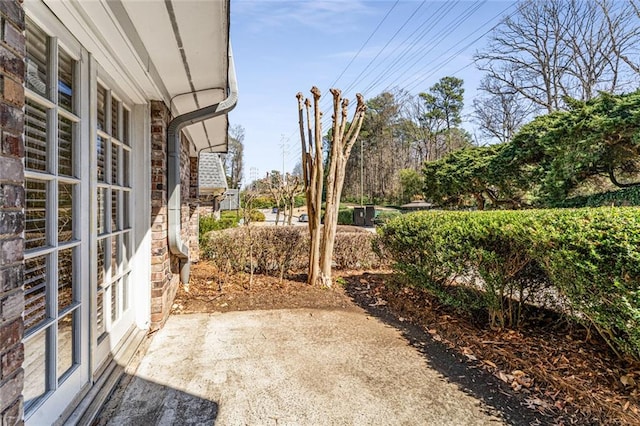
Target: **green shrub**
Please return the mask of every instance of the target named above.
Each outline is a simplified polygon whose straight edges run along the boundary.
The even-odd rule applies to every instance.
[[[425,287],[444,303],[475,315],[479,309],[485,312],[484,318],[492,327],[517,326],[523,319],[525,304],[532,303],[540,304],[549,297],[557,306],[568,305],[572,319],[593,325],[614,349],[640,359],[640,209],[634,208],[575,209],[478,212],[420,212],[391,219],[381,229],[381,241],[397,269],[416,285]]]
[[[294,203],[294,207],[298,208],[301,207],[306,206],[306,198],[304,194],[299,195],[295,196]]]
[[[266,218],[265,217],[264,213],[263,213],[255,209],[250,211],[249,215],[252,222],[264,222]]]
[[[200,216],[199,223],[199,240],[200,244],[205,243],[205,237],[207,233],[224,229],[235,227],[238,225],[239,219],[235,212],[223,212],[220,219],[216,219],[211,215]]]
[[[275,206],[275,202],[273,198],[274,197],[266,196],[260,196],[258,197],[257,197],[252,200],[251,207],[255,209],[269,209]]]
[[[348,209],[340,209],[338,212],[337,224],[340,225],[353,225],[353,211],[354,210],[346,208]]]
[[[381,225],[394,218],[402,214],[400,211],[394,210],[382,210],[375,216],[374,221],[375,225]]]
[[[640,206],[640,186],[628,188],[585,196],[572,197],[558,203],[553,207],[588,207],[611,206]]]

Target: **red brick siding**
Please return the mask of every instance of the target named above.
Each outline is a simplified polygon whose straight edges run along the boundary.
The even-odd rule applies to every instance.
[[[24,209],[25,195],[23,162],[24,156],[24,114],[22,109],[25,101],[24,88],[24,61],[25,53],[24,14],[21,2],[16,0],[2,0],[0,4],[0,123],[0,343],[0,421],[3,426],[21,424],[23,417],[23,404],[21,395],[23,390],[23,373],[22,366],[24,355],[22,342],[23,332],[22,314],[24,310],[23,278],[24,274],[23,263],[24,246],[22,236],[24,225]]]
[[[179,283],[179,259],[170,253],[168,245],[168,222],[167,214],[168,210],[167,175],[167,138],[166,129],[171,118],[169,111],[161,101],[151,101],[151,153],[152,215],[151,292],[151,330],[161,328],[170,312]],[[182,142],[180,178],[181,176],[181,217],[182,221],[181,236],[184,243],[191,248],[197,244],[197,228],[194,235],[192,223],[193,219],[192,209],[190,205],[190,184],[191,176],[188,141],[183,137]],[[198,250],[194,250],[190,255],[193,260],[197,260]]]

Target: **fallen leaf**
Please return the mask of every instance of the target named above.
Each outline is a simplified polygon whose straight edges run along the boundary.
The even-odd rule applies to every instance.
[[[495,374],[500,380],[501,380],[506,383],[512,383],[514,379],[515,378],[511,375],[503,373],[505,372],[499,371]]]
[[[636,385],[636,383],[632,376],[628,375],[624,375],[620,377],[621,384],[622,382],[624,386],[629,386],[631,387]]]
[[[491,361],[489,360],[483,360],[484,363],[492,367],[497,369],[497,365]]]
[[[527,374],[520,370],[513,370],[511,374],[515,377],[517,378],[521,377],[526,376],[526,375]]]

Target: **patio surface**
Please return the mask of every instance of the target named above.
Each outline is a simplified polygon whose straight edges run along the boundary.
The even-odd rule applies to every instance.
[[[134,375],[125,380],[105,408],[98,423],[113,425],[173,425],[202,424],[233,425],[491,425],[502,424],[501,420],[488,412],[481,402],[441,376],[416,349],[410,346],[397,330],[355,308],[347,310],[320,310],[308,309],[234,312],[215,314],[172,315],[164,327],[155,334]]]

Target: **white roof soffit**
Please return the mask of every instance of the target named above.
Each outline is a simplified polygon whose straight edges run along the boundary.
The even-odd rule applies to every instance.
[[[124,71],[145,99],[161,99],[170,105],[174,117],[224,100],[227,96],[228,79],[229,27],[229,0],[108,0],[61,2],[57,0],[44,0],[47,5],[90,51],[108,72]],[[224,115],[184,128],[191,143],[191,155],[195,156],[201,150],[213,152],[227,152],[228,118]],[[130,96],[136,102],[139,97]]]

